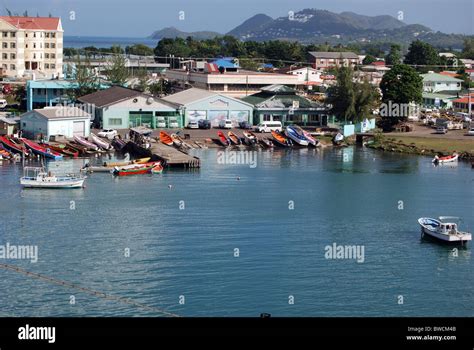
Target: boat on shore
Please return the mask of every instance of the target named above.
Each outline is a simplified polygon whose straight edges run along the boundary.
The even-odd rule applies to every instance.
[[[21,140],[25,146],[29,149],[35,154],[48,158],[56,160],[61,160],[63,157],[63,155],[55,151],[48,147],[44,147],[37,143],[23,138]]]
[[[460,156],[456,153],[452,154],[454,155],[449,156],[445,156],[439,157],[437,154],[432,161],[435,164],[442,164],[446,163],[457,162],[459,157]]]
[[[152,169],[156,166],[156,162],[150,162],[152,163],[138,164],[134,164],[126,166],[113,168],[112,173],[117,176],[127,176],[144,174],[151,173]]]
[[[320,142],[313,137],[309,132],[301,128],[300,126],[296,125],[292,125],[291,127],[293,128],[306,138],[306,139],[311,146],[318,147],[320,144]]]
[[[178,148],[182,146],[183,144],[183,140],[176,134],[174,133],[170,135],[173,141],[173,144]]]
[[[43,167],[25,167],[23,176],[20,180],[21,185],[26,188],[33,188],[56,189],[63,189],[82,188],[86,177],[72,175],[62,176],[54,176],[51,172],[47,172]]]
[[[472,240],[472,236],[471,233],[459,231],[458,229],[458,225],[455,221],[459,221],[459,218],[453,217],[439,217],[439,220],[425,217],[417,219],[421,227],[421,236],[427,235],[440,241],[447,243],[459,243],[464,244],[467,242]]]
[[[25,146],[24,144],[15,141],[14,139],[7,136],[0,136],[0,142],[8,151],[22,155],[25,157],[29,156],[31,153]]]
[[[255,145],[258,143],[258,139],[256,135],[252,132],[247,130],[243,132],[244,138],[245,143],[250,146]]]
[[[74,136],[74,141],[79,144],[85,147],[87,147],[88,150],[97,151],[99,150],[99,147],[95,144],[86,140],[85,138],[78,136]]]
[[[123,140],[120,138],[116,137],[112,140],[111,144],[114,149],[118,151],[120,151],[125,147],[127,143]]]
[[[62,154],[69,157],[76,158],[78,157],[80,152],[77,150],[67,146],[67,145],[58,144],[56,145],[49,143],[43,143],[42,145],[47,148],[49,148],[48,147],[54,151]]]
[[[221,142],[219,143],[225,147],[228,147],[230,145],[230,141],[227,138],[222,131],[218,131],[217,133],[218,137],[218,141]]]
[[[305,147],[309,145],[309,142],[300,130],[302,130],[300,128],[293,125],[289,125],[291,126],[286,127],[285,132],[286,136],[288,137],[298,145],[303,146]]]
[[[292,147],[293,143],[292,143],[291,139],[287,138],[284,134],[274,131],[271,132],[273,140],[272,138],[272,140],[277,146],[284,147]]]
[[[332,140],[333,144],[336,145],[341,145],[344,140],[344,138],[343,134],[339,133],[337,133]]]
[[[0,144],[0,160],[11,160],[13,157],[13,155]]]
[[[160,131],[159,138],[162,143],[167,145],[169,146],[173,146],[174,142],[171,136],[165,132],[164,131]]]
[[[90,135],[90,140],[96,145],[105,150],[110,150],[111,148],[111,144],[92,133]]]
[[[272,141],[270,139],[266,138],[263,138],[259,140],[261,145],[266,148],[270,148],[269,149],[274,147],[274,145]]]
[[[231,142],[233,145],[237,145],[237,146],[242,144],[241,139],[231,131],[229,131],[228,134],[228,138]]]
[[[162,162],[158,162],[158,164],[157,162],[153,168],[152,168],[151,172],[154,174],[160,174],[162,173],[164,169],[161,163]]]

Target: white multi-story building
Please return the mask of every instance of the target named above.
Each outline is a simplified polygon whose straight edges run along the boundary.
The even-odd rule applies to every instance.
[[[423,79],[423,92],[429,92],[434,93],[444,91],[459,92],[462,88],[462,80],[445,75],[440,74],[432,72],[428,72],[430,73],[420,75]]]
[[[15,77],[20,77],[34,74],[37,76],[47,78],[62,76],[63,62],[63,30],[60,18],[46,17],[32,17],[0,16],[0,66],[4,75]]]

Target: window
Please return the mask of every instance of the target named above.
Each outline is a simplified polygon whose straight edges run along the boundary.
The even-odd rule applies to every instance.
[[[11,70],[16,70],[16,66],[13,64],[11,64],[10,67]]]
[[[45,34],[45,38],[49,38],[50,37],[50,33],[46,32]]]
[[[16,47],[16,43],[12,42],[11,44],[10,42],[10,47],[11,49],[15,49]]]
[[[118,126],[122,125],[122,119],[118,118],[110,118],[109,121],[109,125]]]
[[[15,53],[11,53],[10,55],[10,59],[13,60],[17,59],[16,58],[16,54]]]
[[[8,43],[4,42],[2,44],[2,48],[5,49],[9,48],[8,47]]]
[[[34,32],[33,35],[34,38],[36,38],[36,32]]]
[[[7,38],[8,36],[8,32],[2,32],[2,36],[3,38]]]
[[[271,119],[271,115],[267,114],[264,114],[263,117],[263,121],[270,121]]]
[[[14,32],[10,32],[10,36],[11,38],[15,38],[16,37],[16,33]]]
[[[54,33],[51,33],[51,38],[56,38],[56,33],[52,32]]]
[[[45,48],[49,48],[49,43],[45,43]]]
[[[45,69],[49,69],[49,63],[45,63]]]
[[[8,58],[8,54],[7,53],[3,53],[2,55],[2,59],[7,60]]]
[[[51,48],[55,48],[55,43],[51,43],[50,47],[51,45]]]
[[[49,53],[45,53],[45,59],[49,59]]]
[[[55,59],[56,58],[54,53],[51,54],[51,59]]]
[[[36,43],[33,43],[33,48],[36,48]]]
[[[50,67],[51,69],[55,69],[56,68],[55,64],[51,64]]]

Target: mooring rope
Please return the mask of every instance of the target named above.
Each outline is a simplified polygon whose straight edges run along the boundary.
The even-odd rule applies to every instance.
[[[65,287],[77,290],[87,294],[91,295],[108,300],[111,300],[134,306],[142,309],[159,313],[167,316],[174,317],[181,317],[181,316],[164,310],[159,308],[149,306],[145,304],[140,303],[131,299],[117,296],[101,292],[88,288],[80,286],[76,284],[51,277],[44,275],[32,272],[22,268],[7,264],[0,263],[0,268],[1,268],[22,274],[29,277],[34,278]]]

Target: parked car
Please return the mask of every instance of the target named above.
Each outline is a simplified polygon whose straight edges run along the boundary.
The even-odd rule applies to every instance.
[[[470,129],[468,131],[467,135],[472,136],[474,136],[474,127],[470,127]]]
[[[239,126],[241,129],[245,129],[247,130],[252,129],[252,125],[247,121],[241,121],[240,123],[239,121]]]
[[[157,117],[156,123],[156,127],[159,128],[166,128],[166,121],[164,117]]]
[[[111,129],[104,129],[98,133],[98,136],[101,137],[106,138],[112,140],[115,136],[119,135],[118,134],[117,130]]]
[[[448,131],[447,127],[443,126],[439,126],[436,128],[436,132],[434,133],[439,134],[446,134]]]
[[[201,119],[198,122],[198,127],[201,129],[210,129],[211,127],[211,122],[209,120]]]
[[[188,126],[187,124],[187,128],[192,129],[198,129],[199,127],[199,125],[197,121],[189,121]]]
[[[219,122],[219,128],[224,129],[232,129],[233,127],[233,125],[232,120],[228,119],[224,119]]]
[[[268,121],[264,121],[257,125],[257,126],[255,129],[256,132],[267,133],[274,131],[281,132],[282,130],[282,123],[278,121],[274,121],[272,122]]]
[[[169,118],[169,123],[168,127],[171,128],[179,128],[179,124],[177,119],[175,118]]]

